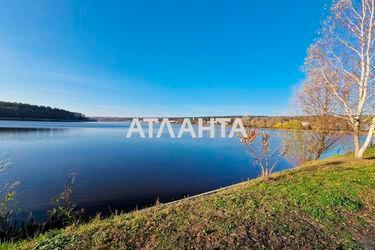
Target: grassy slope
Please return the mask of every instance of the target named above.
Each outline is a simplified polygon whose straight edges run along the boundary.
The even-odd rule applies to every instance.
[[[52,249],[131,248],[183,249],[188,248],[233,248],[237,247],[256,248],[280,248],[285,247],[302,248],[351,248],[375,246],[375,150],[371,150],[365,160],[356,160],[349,156],[340,156],[308,164],[296,169],[278,174],[266,180],[253,180],[213,194],[192,199],[169,205],[159,205],[152,208],[101,220],[97,219],[87,224],[45,234],[37,238],[10,247],[29,249]]]

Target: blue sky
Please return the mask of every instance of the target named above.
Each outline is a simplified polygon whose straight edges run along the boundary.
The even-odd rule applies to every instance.
[[[46,105],[82,112],[88,115],[123,116],[172,116],[248,114],[279,115],[288,114],[290,97],[293,90],[303,78],[301,70],[307,48],[317,36],[321,20],[327,13],[325,7],[330,0],[303,1],[299,0],[209,0],[116,1],[72,0],[60,1],[38,0],[29,1],[19,0],[2,0],[0,11],[0,100]]]

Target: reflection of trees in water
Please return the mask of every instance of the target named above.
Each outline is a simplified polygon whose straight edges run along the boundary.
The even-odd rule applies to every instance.
[[[40,140],[53,139],[57,139],[65,137],[68,133],[69,129],[65,128],[0,128],[0,141],[3,140]]]

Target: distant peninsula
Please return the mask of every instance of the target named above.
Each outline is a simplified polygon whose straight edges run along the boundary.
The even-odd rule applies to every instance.
[[[6,102],[0,101],[0,120],[25,120],[48,121],[95,121],[91,119],[80,113],[74,112],[69,111],[57,108],[54,108],[46,106],[41,106],[21,103],[11,102]]]

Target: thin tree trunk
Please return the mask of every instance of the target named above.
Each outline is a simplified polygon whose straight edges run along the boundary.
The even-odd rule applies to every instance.
[[[356,157],[362,159],[366,150],[369,146],[371,142],[374,135],[375,127],[375,117],[374,117],[370,126],[366,140],[356,155]]]
[[[354,124],[354,132],[353,136],[355,149],[355,155],[357,158],[360,148],[360,125],[359,121],[356,121]]]

